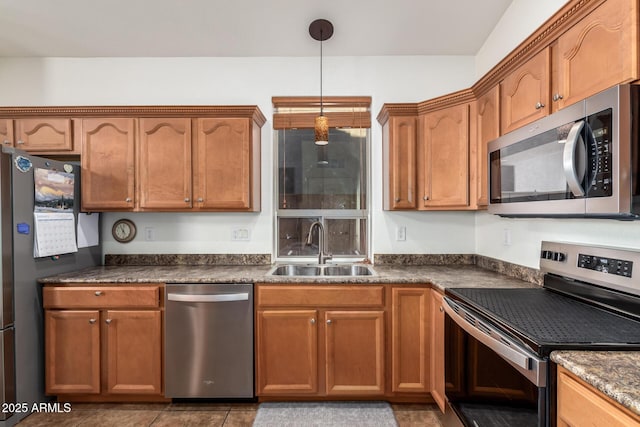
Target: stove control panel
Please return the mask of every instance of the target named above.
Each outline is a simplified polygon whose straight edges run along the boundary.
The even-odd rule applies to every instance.
[[[580,253],[578,256],[578,267],[610,274],[627,277],[632,277],[632,272],[633,262],[628,260],[600,257],[602,256],[589,255]]]

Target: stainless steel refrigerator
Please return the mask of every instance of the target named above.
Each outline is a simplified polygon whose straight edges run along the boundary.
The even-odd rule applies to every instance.
[[[80,164],[52,160],[34,156],[9,148],[3,148],[0,158],[0,238],[2,246],[0,309],[0,427],[12,426],[28,415],[33,405],[52,400],[45,395],[44,362],[44,328],[41,286],[36,282],[39,278],[101,264],[101,246],[93,246],[80,249],[76,252],[45,257],[34,257],[34,219],[35,189],[34,170],[41,169],[70,173],[74,176],[73,207],[74,220],[77,225],[80,203]],[[7,409],[20,408],[13,413]]]

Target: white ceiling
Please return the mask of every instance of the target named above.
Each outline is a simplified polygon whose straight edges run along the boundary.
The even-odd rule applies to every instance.
[[[314,56],[319,54],[319,43],[309,36],[308,27],[313,20],[324,17],[334,24],[334,36],[323,44],[323,54],[329,56],[427,55],[475,55],[512,0],[0,0],[0,57],[169,57],[254,56]]]

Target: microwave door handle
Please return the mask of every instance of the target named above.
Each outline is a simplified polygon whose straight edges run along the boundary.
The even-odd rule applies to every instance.
[[[584,121],[580,120],[573,125],[568,134],[563,151],[563,167],[566,180],[570,190],[576,196],[585,196],[585,191],[581,184],[581,179],[578,178],[578,173],[575,158],[575,152],[579,142],[581,141],[581,132],[584,126]]]

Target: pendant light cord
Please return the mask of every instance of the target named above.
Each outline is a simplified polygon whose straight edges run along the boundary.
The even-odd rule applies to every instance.
[[[320,115],[323,116],[323,99],[322,95],[323,83],[323,70],[322,72],[323,64],[323,51],[322,47],[323,43],[323,38],[322,29],[320,29],[320,106],[321,108]]]

